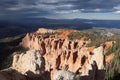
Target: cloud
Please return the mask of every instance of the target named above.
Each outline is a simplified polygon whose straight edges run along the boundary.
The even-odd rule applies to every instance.
[[[18,11],[24,9],[21,7],[9,7],[11,8],[7,8],[7,10],[12,11]]]
[[[70,11],[55,11],[55,13],[60,14],[68,14],[72,12]]]
[[[116,11],[120,10],[120,0],[28,0],[30,1],[26,0],[0,0],[0,13],[3,14],[16,16],[20,15],[24,17],[28,17],[32,15],[33,16],[50,16],[67,14],[70,15],[68,14],[81,13],[99,13],[103,12],[101,13],[113,12],[120,13]]]
[[[60,14],[67,14],[76,13],[80,13],[81,11],[77,9],[73,10],[65,10],[55,11],[55,13]]]
[[[31,7],[29,6],[34,6],[34,8],[43,8],[42,6],[44,6],[44,8],[49,8],[50,9],[54,7],[57,9],[61,9],[62,8],[63,10],[67,8],[76,9],[110,9],[118,5],[120,5],[120,0],[108,0],[110,1],[104,0],[98,0],[100,1],[96,0],[29,0],[31,1],[23,0],[1,0],[0,6],[3,6],[7,8],[14,7],[18,6],[19,4],[19,8],[20,7],[24,6],[26,9],[26,6]]]
[[[116,14],[120,14],[120,9],[119,11],[115,11]]]
[[[80,10],[76,9],[77,10],[72,10],[73,14],[74,13],[82,12]]]
[[[100,10],[102,9],[98,9],[98,8],[93,11],[98,12],[102,11]]]
[[[115,6],[114,9],[120,9],[120,6]]]

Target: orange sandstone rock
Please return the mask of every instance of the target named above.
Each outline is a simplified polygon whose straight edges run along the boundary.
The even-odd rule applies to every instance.
[[[70,71],[74,73],[80,72],[82,76],[84,76],[89,75],[89,71],[92,70],[93,70],[93,66],[97,66],[96,68],[103,70],[104,70],[104,53],[103,49],[104,50],[102,46],[98,48],[93,47],[89,48],[86,47],[86,44],[91,41],[86,41],[83,39],[72,41],[70,39],[69,41],[67,36],[72,32],[76,32],[76,30],[67,30],[64,32],[61,31],[61,34],[56,36],[55,35],[51,35],[43,36],[44,34],[42,33],[51,32],[51,33],[56,31],[54,30],[55,31],[50,30],[50,31],[43,29],[45,30],[41,32],[41,30],[40,28],[37,32],[33,33],[28,33],[25,37],[20,44],[22,46],[26,48],[35,49],[35,50],[39,50],[42,56],[44,57],[45,61],[45,71],[47,71],[51,73],[55,71],[51,71],[54,70],[63,70]],[[93,54],[90,53],[93,52]],[[94,76],[93,74],[92,76]]]
[[[111,54],[107,56],[106,56],[105,60],[107,64],[108,62],[108,64],[112,61],[115,56],[113,52],[112,54]]]

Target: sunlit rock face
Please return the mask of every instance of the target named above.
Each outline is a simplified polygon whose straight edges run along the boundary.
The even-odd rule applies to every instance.
[[[75,80],[75,74],[69,71],[59,70],[54,74],[53,80]]]
[[[94,52],[94,54],[91,59],[93,60],[91,61],[95,61],[98,68],[99,69],[104,69],[105,68],[104,63],[104,53],[103,52],[104,50],[102,46],[99,47],[94,49],[93,54]]]
[[[42,56],[44,57],[45,61],[45,70],[51,72],[51,70],[55,70],[53,69],[60,70],[58,69],[70,71],[74,73],[78,72],[82,75],[80,76],[88,76],[90,75],[90,71],[94,71],[93,72],[91,72],[95,74],[91,75],[92,77],[95,76],[97,70],[103,70],[103,72],[105,68],[104,50],[102,46],[95,48],[91,50],[87,47],[86,48],[86,44],[89,42],[82,39],[80,40],[74,40],[72,41],[65,37],[66,34],[67,35],[69,35],[72,31],[67,31],[66,29],[67,33],[65,34],[64,32],[62,33],[59,35],[54,34],[52,35],[43,36],[43,32],[45,35],[48,31],[49,33],[49,29],[47,29],[43,31],[40,29],[36,32],[32,33],[28,33],[25,38],[24,38],[20,44],[21,45],[26,48],[35,49],[40,51]],[[55,33],[60,31],[54,30],[50,30],[50,32]],[[74,32],[77,32],[75,31],[73,29],[73,33]],[[92,51],[92,55],[91,53]]]
[[[66,31],[67,33],[57,30],[46,29],[40,28],[39,30],[33,33],[29,33],[25,36],[20,44],[20,46],[24,47],[25,48],[29,48],[30,50],[26,52],[19,54],[15,54],[14,57],[12,67],[12,69],[14,69],[19,72],[23,75],[30,77],[30,80],[40,80],[41,77],[36,77],[38,76],[42,76],[43,79],[42,80],[76,80],[76,76],[78,76],[79,75],[81,80],[96,80],[94,79],[100,80],[104,80],[105,68],[104,48],[101,46],[97,48],[92,48],[86,47],[86,46],[89,41],[85,41],[83,38],[79,40],[69,40],[67,36],[68,35],[73,31],[73,32],[77,32],[73,30],[69,31]],[[54,34],[57,33],[59,32],[62,34]]]
[[[45,62],[44,58],[43,58],[38,50],[28,50],[28,51],[21,53],[18,54],[17,52],[15,53],[14,54],[13,58],[13,62],[12,66],[8,69],[0,71],[0,80],[45,80],[43,74],[45,74]]]
[[[15,54],[13,60],[12,68],[17,70],[18,71],[23,74],[28,75],[32,74],[39,75],[43,73],[44,73],[45,69],[45,63],[44,59],[39,52],[40,51],[34,50],[30,50],[24,53],[19,54]]]
[[[54,33],[55,31],[55,30],[43,28],[40,28],[35,32],[40,33]]]

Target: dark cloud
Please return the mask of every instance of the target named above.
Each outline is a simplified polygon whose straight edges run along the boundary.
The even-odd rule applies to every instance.
[[[30,1],[26,0],[0,0],[0,14],[15,16],[16,15],[20,15],[24,17],[27,16],[25,17],[34,16],[51,16],[60,14],[69,13],[78,13],[76,12],[81,13],[79,12],[86,13],[99,13],[103,12],[104,13],[109,12],[113,12],[119,10],[117,7],[118,6],[120,6],[120,0],[28,0]]]

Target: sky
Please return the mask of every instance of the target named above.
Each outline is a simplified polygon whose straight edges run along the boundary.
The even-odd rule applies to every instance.
[[[42,18],[59,19],[73,19],[77,18],[88,19],[92,19],[109,20],[120,20],[120,0],[0,0],[0,19],[17,19],[15,20],[22,18]]]

